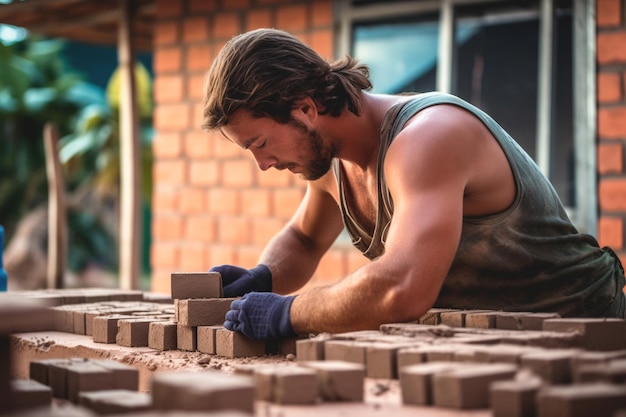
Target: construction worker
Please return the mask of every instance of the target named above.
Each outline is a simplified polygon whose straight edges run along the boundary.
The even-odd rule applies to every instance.
[[[297,334],[373,329],[385,323],[415,320],[433,307],[558,313],[564,316],[591,317],[625,317],[624,271],[616,255],[608,248],[600,248],[594,237],[577,232],[551,184],[524,151],[489,115],[455,96],[438,93],[403,95],[372,94],[367,67],[349,57],[330,64],[291,34],[273,29],[260,29],[236,36],[223,47],[207,74],[203,129],[217,130],[233,144],[251,152],[261,169],[286,169],[308,180],[306,194],[289,223],[269,242],[254,269],[223,265],[211,268],[222,274],[225,297],[244,296],[231,304],[224,326],[256,339],[288,338]],[[356,247],[371,261],[336,284],[296,293],[311,277],[324,254],[345,227]]]

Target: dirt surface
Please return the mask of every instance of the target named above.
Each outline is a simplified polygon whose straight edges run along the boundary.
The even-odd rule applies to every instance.
[[[112,344],[94,343],[91,337],[59,332],[16,333],[12,339],[12,371],[15,378],[29,378],[29,361],[45,359],[80,357],[94,359],[111,359],[134,366],[139,370],[139,391],[149,392],[152,375],[157,372],[174,371],[214,371],[233,373],[240,367],[259,365],[292,366],[297,364],[292,356],[268,355],[260,357],[228,358],[196,352],[172,351],[159,351],[148,348],[130,348]],[[463,411],[431,407],[402,406],[399,382],[396,380],[376,379],[366,378],[365,387],[365,400],[361,403],[322,403],[312,406],[286,406],[257,401],[255,415],[259,417],[302,417],[323,415],[329,417],[357,416],[362,417],[402,416],[441,417],[491,417],[492,413],[488,410]]]

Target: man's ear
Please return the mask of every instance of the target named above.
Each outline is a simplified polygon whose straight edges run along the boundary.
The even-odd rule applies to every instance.
[[[301,114],[300,116],[305,118],[312,122],[316,120],[318,116],[318,109],[316,104],[314,100],[310,97],[306,97],[306,98],[299,100],[295,103],[295,107],[294,111]]]

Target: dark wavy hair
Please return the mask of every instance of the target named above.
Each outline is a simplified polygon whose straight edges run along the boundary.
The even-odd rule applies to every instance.
[[[202,129],[211,130],[226,125],[233,113],[240,109],[248,111],[255,117],[269,117],[280,123],[290,122],[290,115],[296,101],[308,97],[314,98],[321,114],[339,115],[345,108],[357,115],[361,112],[361,92],[372,88],[367,66],[348,56],[330,64],[297,38],[286,32],[273,29],[258,29],[236,36],[227,42],[212,64],[206,76]]]

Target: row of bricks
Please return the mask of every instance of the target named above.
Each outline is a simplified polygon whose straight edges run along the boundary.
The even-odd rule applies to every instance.
[[[65,305],[51,308],[54,319],[52,329],[58,331],[91,336],[93,333],[93,321],[96,317],[116,315],[126,315],[140,317],[140,316],[154,318],[171,318],[175,316],[174,306],[165,304],[150,302],[136,302],[119,301],[115,302],[103,302],[80,304]]]
[[[143,301],[165,303],[171,303],[172,301],[168,295],[162,294],[147,293],[137,290],[126,290],[111,288],[77,288],[75,289],[54,289],[36,290],[16,291],[0,294],[0,304],[5,299],[14,298],[35,300],[49,307],[73,304],[92,303],[108,301]]]
[[[413,335],[407,336],[371,331],[354,332],[331,335],[321,335],[313,338],[296,340],[296,352],[298,361],[305,360],[343,360],[366,365],[369,377],[394,379],[398,376],[400,368],[415,363],[434,361],[450,361],[487,363],[498,362],[522,364],[533,369],[545,379],[553,383],[567,383],[577,378],[583,379],[587,376],[579,376],[584,365],[602,364],[608,361],[626,358],[626,346],[619,350],[603,351],[590,351],[579,347],[555,348],[512,343],[506,332],[496,331],[484,331],[491,334],[469,334],[446,329],[453,333],[438,337],[433,334],[441,326],[411,325]],[[601,377],[607,380],[616,380],[622,377],[616,370]]]
[[[31,377],[47,382],[53,388],[45,394],[57,393],[99,412],[112,411],[136,411],[152,408],[164,410],[215,410],[233,408],[253,414],[255,399],[283,404],[314,404],[320,401],[362,401],[365,374],[365,366],[343,361],[304,361],[295,366],[280,366],[258,365],[237,368],[236,373],[253,375],[252,381],[212,372],[194,373],[177,372],[157,374],[153,379],[150,400],[145,394],[118,391],[120,384],[128,383],[136,387],[136,377],[120,364],[119,370],[131,376],[130,381],[123,382],[124,378],[117,378],[115,391],[110,391],[112,377],[98,369],[103,361],[63,360],[31,363]],[[403,403],[414,405],[434,405],[440,407],[463,409],[491,407],[494,417],[510,417],[536,415],[540,417],[611,416],[613,412],[626,407],[626,385],[584,384],[569,386],[547,386],[538,379],[526,376],[514,364],[463,364],[448,362],[432,362],[404,367],[400,375]],[[42,389],[30,386],[31,405],[43,405],[41,400],[32,401],[35,390],[41,396]],[[98,393],[85,393],[98,390],[104,390]]]
[[[615,412],[626,408],[626,386],[606,383],[585,383],[573,385],[552,385],[519,371],[514,364],[491,364],[487,365],[469,364],[461,364],[454,362],[432,362],[425,364],[411,365],[402,369],[400,377],[403,404],[422,405],[431,405],[441,407],[461,409],[490,408],[494,417],[562,417],[613,416]]]
[[[101,389],[95,385],[83,387],[87,389],[77,392],[75,400],[76,408],[65,406],[65,414],[59,414],[65,417],[72,416],[81,416],[108,415],[163,415],[159,413],[145,413],[158,407],[169,410],[177,416],[184,415],[180,410],[174,409],[169,405],[165,408],[162,403],[166,404],[170,401],[154,401],[152,394],[126,389],[111,389],[107,388]],[[34,415],[51,416],[56,408],[53,404],[53,389],[49,386],[32,379],[26,380],[13,380],[11,387],[12,409],[13,415],[26,416]],[[202,409],[202,416],[233,417],[249,416],[249,413],[241,411],[233,412],[229,411],[212,413]],[[210,409],[218,409],[218,405],[214,403],[210,405]],[[230,404],[222,404],[223,408],[231,408]]]

